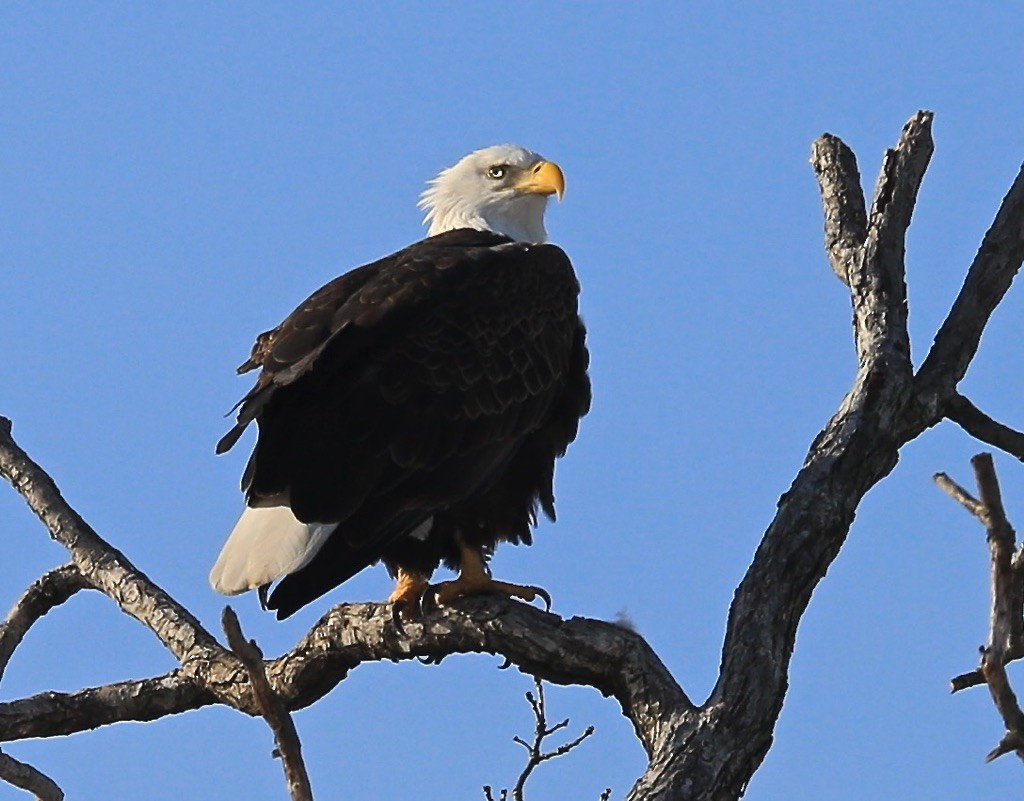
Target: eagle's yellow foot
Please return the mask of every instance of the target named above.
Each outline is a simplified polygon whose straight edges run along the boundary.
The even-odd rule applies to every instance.
[[[421,611],[421,603],[429,584],[427,577],[420,574],[406,571],[400,568],[395,588],[388,599],[388,603],[392,603],[392,617],[396,626],[400,628],[402,620],[411,621],[420,617]]]
[[[460,544],[461,554],[460,574],[457,579],[440,583],[429,588],[423,597],[424,608],[447,605],[461,597],[496,594],[531,602],[539,597],[544,601],[546,611],[550,611],[552,601],[549,593],[542,588],[531,585],[519,585],[492,579],[489,571],[480,552]]]
[[[480,595],[497,594],[530,602],[539,597],[544,601],[546,611],[550,611],[552,601],[549,593],[541,587],[530,585],[518,585],[488,578],[483,581],[467,580],[461,575],[460,578],[453,581],[444,582],[434,586],[424,597],[424,603],[440,606],[444,606],[461,597]]]

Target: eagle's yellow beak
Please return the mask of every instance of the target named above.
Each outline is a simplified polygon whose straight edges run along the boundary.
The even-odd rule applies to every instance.
[[[516,186],[519,191],[547,195],[556,194],[559,200],[562,199],[565,189],[565,180],[562,171],[558,165],[553,162],[545,161],[540,161],[525,170],[521,179]]]

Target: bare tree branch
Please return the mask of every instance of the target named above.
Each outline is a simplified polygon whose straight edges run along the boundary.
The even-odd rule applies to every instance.
[[[568,726],[568,718],[551,727],[547,726],[545,698],[542,681],[534,679],[536,695],[528,692],[526,697],[531,706],[535,719],[535,729],[533,743],[528,743],[516,736],[514,741],[524,746],[528,754],[528,761],[513,789],[513,801],[524,801],[525,784],[535,768],[545,761],[565,755],[594,733],[594,727],[590,726],[578,737],[549,752],[542,751],[544,738]]]
[[[458,653],[499,653],[527,672],[556,683],[589,685],[618,699],[645,747],[652,748],[674,714],[694,707],[647,643],[635,633],[611,623],[580,618],[565,619],[504,598],[472,598],[433,613],[419,622],[403,624],[404,633],[396,631],[388,604],[342,604],[331,609],[290,652],[265,664],[268,681],[290,711],[313,704],[345,678],[352,668],[366,662],[411,660],[421,656],[441,657]],[[124,682],[72,693],[48,693],[0,704],[0,742],[66,734],[124,720],[148,720],[221,702],[256,716],[261,713],[252,700],[248,678],[239,662],[215,662],[205,666],[201,682],[193,673],[179,670],[143,681]],[[219,688],[216,694],[204,687],[208,683]]]
[[[0,626],[0,680],[2,678],[8,663],[15,650],[33,624],[55,607],[61,605],[76,593],[91,586],[74,564],[66,564],[48,572],[34,582],[16,603]]]
[[[48,692],[0,704],[0,742],[59,736],[93,729],[118,722],[131,721],[150,721],[217,703],[219,699],[180,668],[161,676],[140,680],[127,681],[66,693]]]
[[[19,788],[31,792],[38,801],[63,801],[64,793],[54,781],[30,765],[21,762],[0,751],[0,779]]]
[[[149,628],[182,664],[195,660],[205,661],[222,658],[225,652],[194,616],[151,581],[123,555],[100,537],[63,498],[53,481],[12,439],[10,419],[0,417],[0,473],[23,497],[48,530],[53,538],[69,550],[74,563],[88,582],[108,596],[124,611]]]
[[[980,518],[984,512],[984,507],[982,503],[975,498],[965,489],[944,473],[937,473],[933,476],[933,480],[948,494],[959,503],[973,515]]]
[[[548,752],[542,751],[544,740],[551,735],[567,727],[569,723],[568,719],[549,727],[547,723],[545,694],[542,681],[534,676],[535,693],[527,692],[525,696],[531,707],[535,718],[534,736],[531,743],[517,736],[513,737],[513,741],[524,747],[528,755],[528,760],[512,791],[513,801],[524,801],[525,784],[535,769],[545,761],[565,755],[578,746],[595,732],[594,726],[590,726],[576,738]],[[486,801],[493,801],[492,788],[486,784],[483,788]],[[508,790],[502,788],[500,797],[503,801],[507,798]],[[605,799],[610,795],[610,788],[600,796]]]
[[[844,283],[849,284],[848,276],[853,262],[859,256],[867,234],[867,216],[856,158],[852,150],[836,136],[826,133],[812,144],[811,163],[817,175],[823,206],[825,234],[825,248],[834,272]]]
[[[1015,566],[1015,533],[1006,516],[991,454],[982,453],[971,458],[979,494],[978,500],[942,473],[935,476],[937,483],[976,516],[986,528],[990,554],[991,596],[990,628],[988,642],[981,650],[981,664],[978,673],[989,688],[993,701],[1005,724],[1006,734],[998,746],[987,755],[986,762],[1013,750],[1024,761],[1024,714],[1010,685],[1004,666],[1010,659],[1020,655],[1024,641],[1024,573]],[[953,679],[953,692],[976,683],[970,673]]]
[[[977,350],[984,329],[992,313],[1009,288],[1024,259],[1024,166],[1004,198],[996,216],[984,239],[950,312],[937,333],[934,343],[919,371],[915,387],[923,402],[929,405],[929,416],[933,416],[947,401],[964,375]]]
[[[278,754],[281,758],[290,795],[293,801],[313,801],[312,792],[301,751],[301,744],[293,722],[281,699],[275,694],[268,681],[262,653],[254,641],[246,640],[242,633],[238,618],[230,606],[226,606],[222,616],[222,623],[230,648],[241,660],[248,672],[256,704],[273,732]]]
[[[995,649],[987,647],[982,649],[982,660],[981,671],[989,688],[994,703],[1004,722],[1006,733],[996,748],[986,755],[987,763],[1011,751],[1015,751],[1020,759],[1024,760],[1024,714],[1010,685],[1002,657]]]
[[[909,335],[907,331],[907,301],[904,260],[905,238],[922,180],[934,148],[931,134],[932,112],[920,111],[907,122],[896,147],[887,151],[875,188],[866,235],[860,257],[853,261],[853,268],[848,276],[854,310],[855,336],[860,364],[872,360],[884,365],[886,370],[899,371],[901,382],[911,374]]]
[[[965,431],[977,439],[998,448],[1024,462],[1024,434],[1000,423],[987,416],[965,397],[958,393],[953,393],[946,406],[945,416],[962,427]]]

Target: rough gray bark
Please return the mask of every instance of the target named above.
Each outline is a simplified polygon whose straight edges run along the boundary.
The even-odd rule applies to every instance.
[[[629,801],[714,800],[738,799],[768,751],[785,694],[798,624],[814,590],[842,546],[863,495],[895,467],[902,446],[948,416],[982,439],[1022,457],[1022,435],[986,417],[957,392],[986,324],[1024,259],[1024,171],[1017,176],[922,367],[915,373],[910,357],[904,265],[905,235],[932,149],[930,112],[918,112],[907,123],[896,147],[886,153],[868,212],[853,152],[839,139],[826,133],[813,144],[812,157],[825,211],[825,244],[833,269],[850,291],[858,368],[853,385],[826,428],[814,439],[802,468],[783,497],[729,609],[719,680],[704,704],[693,704],[643,638],[622,627],[601,621],[560,617],[503,599],[469,599],[397,629],[386,604],[342,604],[329,611],[289,653],[264,665],[269,685],[290,711],[314,703],[363,662],[423,657],[434,662],[454,653],[498,653],[525,672],[556,683],[589,685],[617,699],[649,756],[649,767],[628,795]],[[85,585],[98,589],[155,634],[183,666],[163,676],[61,694],[50,692],[0,705],[0,742],[70,733],[123,720],[147,720],[220,702],[251,715],[260,714],[246,669],[186,611],[101,538],[64,502],[49,477],[13,442],[9,423],[0,426],[0,472],[24,497],[54,537],[68,548]]]

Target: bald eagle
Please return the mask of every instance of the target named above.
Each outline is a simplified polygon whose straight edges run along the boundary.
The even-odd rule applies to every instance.
[[[566,253],[545,241],[544,213],[550,195],[562,196],[565,182],[560,167],[521,147],[506,144],[473,152],[432,180],[421,199],[429,236],[399,252],[341,275],[309,296],[277,327],[260,335],[239,373],[261,369],[257,382],[238,404],[237,424],[218,442],[217,453],[228,451],[254,419],[259,436],[241,480],[247,506],[223,547],[209,577],[214,590],[229,595],[257,588],[261,601],[283,619],[377,561],[382,561],[398,583],[389,599],[401,610],[417,609],[422,598],[442,605],[464,595],[498,593],[531,601],[544,590],[492,580],[487,563],[499,541],[530,544],[539,508],[554,521],[553,463],[574,439],[591,397],[584,327],[578,313],[579,284]],[[441,562],[460,573],[458,579],[430,587],[429,578]],[[268,587],[280,580],[267,600]]]

